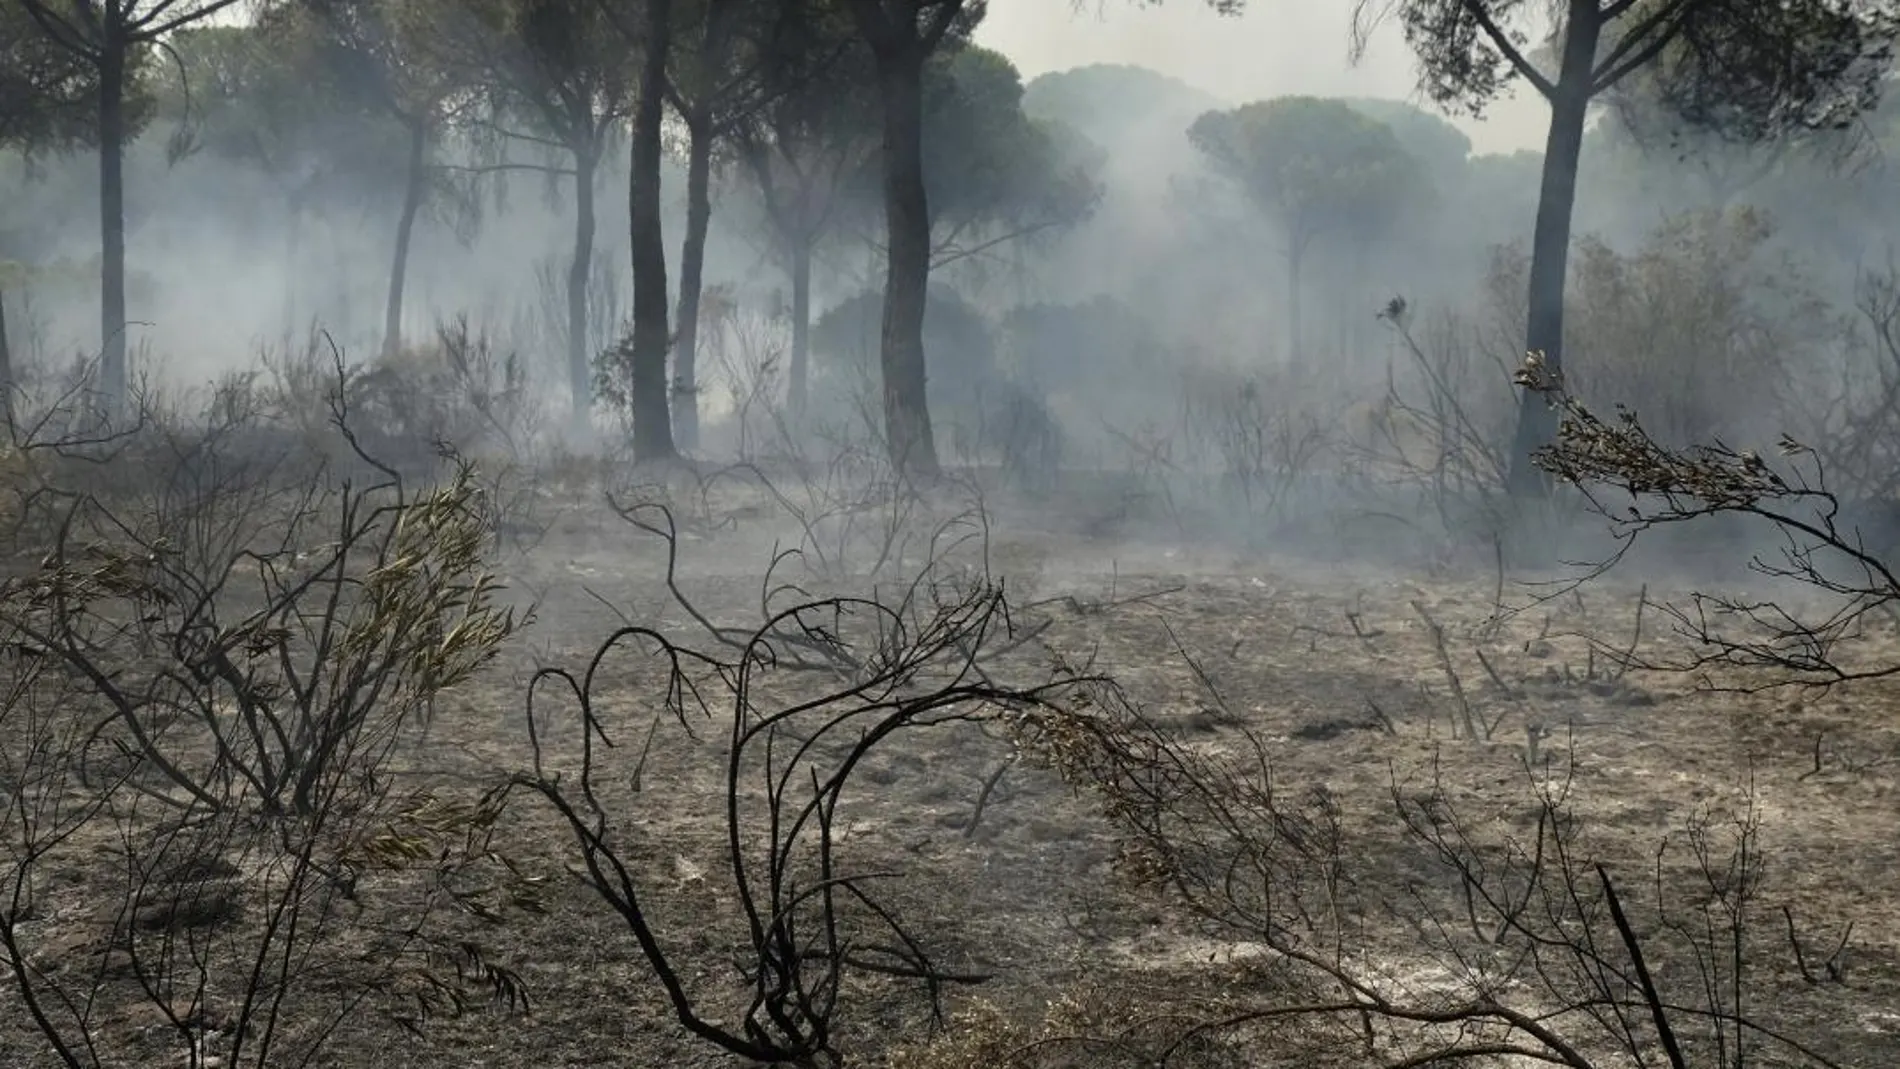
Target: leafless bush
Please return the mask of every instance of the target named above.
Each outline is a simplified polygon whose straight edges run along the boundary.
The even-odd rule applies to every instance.
[[[1796,430],[1828,471],[1831,484],[1851,499],[1900,500],[1900,266],[1890,262],[1884,269],[1860,275],[1855,301],[1859,329],[1848,333],[1849,343],[1831,369],[1817,368],[1792,395],[1799,402],[1793,415],[1800,423]]]
[[[790,551],[813,576],[833,580],[855,577],[889,577],[915,567],[920,558],[929,561],[970,540],[987,547],[990,520],[979,483],[946,479],[938,486],[923,489],[889,463],[887,452],[874,446],[867,449],[839,448],[831,452],[816,473],[786,487],[760,472],[754,472],[781,513],[796,522],[802,535]]]
[[[894,555],[881,570],[869,573],[846,571],[817,574],[819,579],[838,585],[867,578],[878,582],[901,578],[909,591],[904,600],[915,597],[919,577],[935,579],[959,568],[965,581],[989,575],[988,515],[978,505],[969,515],[956,514],[930,531],[930,539],[921,546],[921,563],[907,577],[891,568],[900,562]],[[660,539],[666,549],[665,582],[675,605],[701,629],[703,637],[737,652],[757,638],[756,628],[735,628],[718,624],[688,594],[679,575],[681,530],[673,510],[658,500],[627,503],[609,500],[621,519],[643,534]],[[800,549],[775,548],[760,577],[757,602],[763,616],[784,621],[780,609],[814,597],[800,581],[783,576],[787,563],[802,562],[808,576],[812,568]],[[781,649],[782,666],[833,669],[832,658],[840,656],[843,648],[833,643],[815,642],[794,631],[772,631],[771,636]],[[1039,637],[1044,624],[1024,625],[1012,649]]]
[[[1626,255],[1595,239],[1583,240],[1567,298],[1566,367],[1570,391],[1601,406],[1640,402],[1661,439],[1680,444],[1760,431],[1763,420],[1785,415],[1808,391],[1797,388],[1797,368],[1837,363],[1833,348],[1840,335],[1826,306],[1804,288],[1800,270],[1787,262],[1768,263],[1772,222],[1755,211],[1685,213],[1665,220],[1638,251]],[[1453,537],[1476,535],[1493,540],[1525,529],[1524,501],[1509,494],[1505,482],[1519,399],[1511,384],[1521,358],[1517,345],[1528,259],[1521,247],[1495,249],[1480,318],[1444,314],[1421,325],[1402,299],[1395,299],[1379,314],[1395,335],[1402,361],[1388,370],[1385,394],[1353,431],[1359,470],[1378,484],[1419,493]],[[1569,525],[1561,514],[1534,526],[1538,538]]]
[[[360,458],[386,478],[365,486],[319,478],[300,483],[248,464],[219,435],[245,423],[224,413],[200,437],[159,438],[178,449],[169,467],[147,466],[144,497],[103,499],[81,486],[66,493],[59,535],[39,566],[0,585],[0,644],[10,688],[0,709],[0,769],[7,806],[0,816],[0,960],[52,1054],[70,1067],[144,1062],[161,1054],[195,1067],[315,1059],[342,1023],[372,1004],[412,1022],[491,995],[517,1001],[520,981],[470,943],[446,938],[433,920],[444,905],[483,909],[496,881],[475,879],[506,792],[467,802],[396,788],[390,772],[399,744],[424,727],[433,695],[468,678],[517,625],[481,561],[487,518],[465,464],[443,485],[414,491],[372,456]],[[363,909],[370,896],[393,907],[385,914]],[[358,447],[339,405],[337,428]]]
[[[852,399],[852,412],[796,422],[768,398],[776,357],[768,350],[747,350],[762,356],[756,393],[740,410],[744,448],[739,461],[702,473],[688,466],[642,476],[612,495],[612,504],[625,517],[664,510],[671,533],[702,539],[735,525],[740,519],[789,522],[793,531],[774,563],[795,562],[811,577],[826,581],[900,577],[955,543],[987,534],[988,516],[978,480],[947,475],[926,487],[892,465],[869,381]]]
[[[764,461],[760,451],[782,447],[794,434],[784,395],[789,333],[780,319],[747,309],[734,300],[707,303],[699,335],[721,388],[717,395],[723,402],[724,416],[709,427],[716,435],[731,440],[731,455],[743,463]]]
[[[915,980],[935,1002],[944,984],[978,982],[984,978],[944,967],[874,888],[897,874],[852,870],[837,834],[847,785],[854,796],[869,791],[853,775],[870,754],[901,736],[1049,704],[1072,688],[1064,682],[1018,685],[1000,681],[999,658],[1021,642],[1003,592],[980,574],[931,563],[893,598],[841,596],[773,602],[768,578],[758,621],[741,628],[722,628],[698,614],[683,591],[677,597],[705,625],[699,641],[684,641],[641,624],[622,627],[604,641],[582,671],[547,668],[536,675],[527,713],[535,767],[518,781],[541,795],[566,822],[590,887],[624,920],[683,1028],[712,1044],[753,1061],[810,1065],[840,1061],[839,1015],[849,975]],[[634,853],[643,847],[632,825],[653,733],[668,722],[690,732],[707,719],[726,722],[720,806],[725,834],[725,878],[743,930],[738,976],[719,984],[689,983],[688,965],[663,940],[664,894],[642,877]],[[657,668],[660,704],[621,707],[609,698],[617,682]],[[559,698],[572,704],[581,719],[567,752],[556,752],[545,705]],[[619,739],[641,747],[625,759],[612,756]],[[632,779],[633,795],[616,788]]]
[[[1829,1058],[1775,1029],[1759,1012],[1771,1008],[1778,990],[1759,972],[1761,855],[1755,811],[1699,816],[1650,859],[1601,853],[1573,806],[1568,762],[1527,767],[1527,800],[1490,814],[1435,767],[1422,783],[1394,777],[1391,801],[1397,836],[1372,846],[1354,840],[1339,800],[1323,785],[1298,785],[1275,773],[1268,743],[1242,730],[1230,749],[1189,746],[1110,689],[1097,688],[1087,716],[1035,709],[1020,721],[1023,743],[1098,796],[1126,842],[1121,871],[1180,905],[1204,934],[1247,948],[1219,986],[1224,1002],[1173,1017],[1177,1045],[1216,1037],[1309,1064],[1410,1066],[1510,1058],[1589,1069],[1618,1065],[1746,1065],[1768,1050],[1780,1064],[1833,1065]],[[1048,1041],[1027,1044],[987,1064],[1054,1066]],[[1655,894],[1645,907],[1611,872],[1628,864],[1644,866]],[[1120,1037],[1113,1031],[1068,1038],[1057,1050],[1113,1049]],[[1147,1064],[1168,1063],[1166,1047]]]
[[[595,356],[593,367],[593,389],[597,402],[605,402],[620,428],[623,440],[631,436],[633,384],[633,338],[631,321],[623,321],[609,343],[603,346]]]
[[[0,261],[0,287],[4,287],[6,340],[17,390],[31,395],[52,385],[49,380],[61,377],[73,367],[92,363],[64,336],[58,310],[63,304],[88,293],[97,281],[84,262],[59,259],[29,268],[17,262]]]
[[[526,370],[516,354],[497,352],[487,334],[471,328],[465,315],[439,324],[432,344],[409,347],[365,366],[345,367],[339,380],[341,355],[325,336],[312,336],[298,352],[268,355],[264,363],[273,380],[273,405],[284,422],[311,441],[334,441],[327,433],[332,396],[340,390],[356,435],[382,462],[412,473],[432,472],[443,444],[463,454],[520,462],[531,448],[540,429],[542,398],[529,389]]]
[[[1027,381],[998,374],[970,385],[961,403],[944,415],[939,424],[947,431],[951,453],[969,479],[984,479],[991,470],[999,471],[1008,484],[1025,491],[1047,491],[1057,485],[1068,442],[1067,433],[1051,409],[1046,393]]]
[[[1856,660],[1844,643],[1888,616],[1900,595],[1900,583],[1889,562],[1890,544],[1875,535],[1891,535],[1891,516],[1853,514],[1828,487],[1824,461],[1814,450],[1784,435],[1775,458],[1721,444],[1674,447],[1655,439],[1634,411],[1620,408],[1612,419],[1604,420],[1555,381],[1536,356],[1527,360],[1520,377],[1527,386],[1542,391],[1562,412],[1558,442],[1538,455],[1538,465],[1578,491],[1608,520],[1619,539],[1619,550],[1590,570],[1591,577],[1614,566],[1643,532],[1728,517],[1755,521],[1762,532],[1780,538],[1779,552],[1753,555],[1748,566],[1762,577],[1791,584],[1791,593],[1819,599],[1811,609],[1790,598],[1696,593],[1685,603],[1658,606],[1692,645],[1688,659],[1649,664],[1655,668],[1697,672],[1715,666],[1759,670],[1743,677],[1747,687],[1820,685],[1900,674],[1900,664]],[[1861,530],[1863,520],[1876,521],[1883,530]]]
[[[732,465],[721,476],[738,474],[761,491],[771,510],[795,526],[797,536],[783,555],[795,559],[813,576],[827,581],[908,574],[923,560],[937,560],[948,545],[975,537],[987,544],[988,516],[980,481],[946,475],[930,486],[922,485],[892,463],[871,382],[866,381],[851,395],[852,411],[826,419],[811,417],[795,426],[777,409],[770,410],[773,441],[765,457]]]
[[[1505,481],[1516,405],[1510,385],[1511,365],[1495,357],[1482,337],[1457,315],[1440,315],[1416,333],[1407,303],[1395,298],[1378,315],[1397,339],[1404,363],[1388,367],[1385,393],[1353,436],[1359,441],[1348,449],[1375,484],[1395,487],[1419,495],[1436,514],[1445,531],[1454,537],[1487,536],[1500,531],[1511,510]]]
[[[316,333],[296,352],[264,354],[269,383],[255,382],[251,401],[260,416],[254,433],[268,449],[302,451],[357,479],[378,479],[383,473],[363,464],[358,450],[345,445],[331,430],[331,413],[339,404],[349,412],[351,431],[361,448],[409,477],[437,478],[447,473],[444,450],[481,461],[474,469],[497,543],[525,553],[540,541],[550,526],[541,473],[551,460],[545,433],[546,396],[532,388],[519,356],[498,351],[486,333],[472,329],[464,315],[438,325],[433,345],[409,348],[367,366],[351,366],[327,336]]]
[[[253,372],[233,372],[198,390],[161,390],[145,379],[135,380],[121,412],[109,419],[101,418],[90,363],[80,362],[46,388],[23,392],[9,441],[0,445],[0,550],[38,557],[67,534],[73,508],[140,510],[160,499],[176,500],[195,480],[222,479],[232,486],[300,485],[311,477],[316,459],[301,442],[274,432]]]
[[[1181,424],[1187,449],[1210,462],[1218,474],[1211,499],[1239,502],[1246,516],[1279,520],[1286,497],[1326,448],[1327,432],[1318,415],[1301,404],[1290,376],[1241,375],[1211,370],[1183,372]]]
[[[68,441],[90,437],[100,430],[97,414],[97,359],[76,355],[62,362],[23,361],[15,359],[10,386],[11,422],[8,439],[16,446],[54,441]]]
[[[570,259],[562,252],[539,258],[534,267],[535,287],[531,299],[518,304],[510,333],[511,348],[516,352],[533,353],[545,367],[566,369],[570,328],[568,301]],[[613,336],[626,319],[624,277],[619,265],[606,256],[596,256],[592,262],[586,286],[586,336],[582,351],[593,353],[602,340]]]
[[[1083,517],[1083,533],[1089,537],[1114,536],[1129,522],[1141,518],[1164,519],[1184,541],[1189,535],[1188,519],[1177,491],[1185,477],[1182,464],[1175,455],[1181,451],[1174,430],[1159,419],[1151,418],[1131,427],[1118,427],[1103,420],[1102,432],[1112,446],[1110,467],[1117,475],[1113,493],[1097,504],[1094,514]]]

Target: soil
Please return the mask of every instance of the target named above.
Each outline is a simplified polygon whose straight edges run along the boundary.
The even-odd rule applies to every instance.
[[[1700,814],[1724,815],[1754,807],[1761,874],[1751,914],[1749,1012],[1845,1065],[1900,1066],[1900,682],[1867,681],[1821,690],[1712,691],[1743,679],[1618,668],[1608,648],[1660,655],[1683,647],[1654,606],[1689,591],[1616,573],[1572,595],[1533,604],[1542,588],[1499,582],[1486,563],[1315,564],[1310,555],[1234,552],[1152,533],[1090,539],[1084,528],[999,502],[988,553],[1013,602],[1048,627],[1014,665],[1026,674],[1053,652],[1112,676],[1155,719],[1204,752],[1244,753],[1242,728],[1260,743],[1281,786],[1324,789],[1337,803],[1349,853],[1388,864],[1395,912],[1406,902],[1405,872],[1424,856],[1394,816],[1394,801],[1441,782],[1475,827],[1524,828],[1540,785],[1566,780],[1582,841],[1639,911],[1660,893],[1702,905],[1711,889],[1681,864],[1685,831]],[[839,865],[880,874],[883,900],[945,970],[987,979],[943,990],[952,1035],[978,1000],[1031,1030],[1051,1003],[1085,990],[1186,991],[1197,974],[1229,998],[1265,953],[1235,932],[1208,929],[1162,890],[1128,877],[1125,844],[1094,795],[1014,752],[998,731],[956,723],[893,734],[860,769],[833,826]],[[692,1067],[747,1064],[684,1031],[626,923],[580,878],[574,836],[548,805],[517,791],[490,845],[520,871],[540,878],[538,909],[443,921],[525,982],[526,1008],[471,1007],[405,1030],[372,1000],[347,1013],[315,1065]],[[504,558],[512,593],[536,605],[535,620],[477,680],[439,698],[428,737],[400,756],[401,774],[445,797],[468,799],[530,765],[523,694],[539,666],[584,667],[603,638],[627,620],[685,636],[695,628],[666,588],[663,544],[628,528],[602,505],[568,503],[530,550]],[[665,678],[650,657],[610,660],[598,697],[616,746],[601,794],[682,986],[730,1022],[745,939],[724,857],[726,723],[663,724],[638,760]],[[757,619],[761,563],[788,530],[766,505],[722,503],[681,539],[680,585],[709,617],[738,624]],[[916,982],[876,974],[847,980],[840,998],[838,1043],[854,1064],[879,1065],[931,1042],[934,1010]],[[40,951],[83,956],[99,912],[78,871],[50,876],[43,908],[20,931]],[[157,1013],[129,1008],[101,1014],[100,1049],[132,1052],[111,1064],[184,1065]],[[1419,986],[1431,971],[1418,937],[1396,921],[1365,933],[1364,949]],[[56,1065],[10,990],[0,1020],[1,1065]],[[582,735],[571,703],[550,702],[541,739],[569,769]],[[1680,1002],[1700,999],[1692,963],[1659,959],[1656,973]],[[1862,637],[1856,654],[1900,664],[1900,632]],[[1289,1031],[1285,1052],[1256,1041],[1234,1064],[1287,1065],[1298,1042]],[[399,911],[409,899],[365,882],[360,909]],[[337,1008],[320,983],[289,1014]],[[1465,737],[1465,707],[1481,737]]]

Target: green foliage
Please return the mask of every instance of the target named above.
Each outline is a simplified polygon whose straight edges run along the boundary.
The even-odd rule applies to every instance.
[[[932,400],[949,405],[968,400],[994,377],[997,359],[996,342],[989,323],[978,310],[947,285],[931,285],[924,323],[924,338]],[[882,292],[867,290],[831,308],[813,324],[812,339],[815,373],[847,391],[859,381],[876,381],[883,302]]]
[[[855,31],[840,12],[830,11],[831,18],[790,18],[782,28],[783,45],[763,52],[759,76],[764,98],[735,129],[735,148],[781,242],[813,239],[827,228],[834,214],[836,194],[863,179],[878,144],[880,117],[875,75],[868,51],[853,44]]]
[[[74,147],[86,143],[95,137],[97,70],[48,38],[21,4],[0,2],[0,147],[15,146],[26,149]]]
[[[1155,383],[1169,370],[1171,351],[1154,321],[1135,307],[1109,296],[1099,295],[1078,303],[1035,303],[1013,307],[1001,317],[998,334],[1007,355],[1010,377],[1047,396],[1051,405],[1069,418],[1071,434],[1094,434],[1102,427],[1137,427],[1155,417],[1154,392],[1139,385]]]
[[[936,58],[927,73],[924,121],[924,164],[933,222],[945,242],[987,225],[1026,231],[1071,225],[1087,217],[1101,194],[1094,176],[1102,164],[1101,152],[1071,129],[1031,119],[1023,110],[1024,91],[1019,73],[1006,57],[989,49],[967,47]]]
[[[1174,78],[1142,67],[1116,64],[1096,64],[1039,76],[1029,83],[1023,95],[1023,111],[1036,121],[1064,123],[1100,144],[1116,143],[1129,129],[1153,122],[1186,122],[1221,105],[1217,99]]]
[[[1766,5],[1750,0],[1636,0],[1628,3],[1585,5],[1599,39],[1592,61],[1565,90],[1590,98],[1635,77],[1648,84],[1644,90],[1682,124],[1742,140],[1762,140],[1793,129],[1839,129],[1876,103],[1893,58],[1891,44],[1900,25],[1889,5],[1840,3],[1835,0],[1798,0]],[[1405,35],[1419,59],[1421,90],[1438,105],[1478,114],[1515,79],[1525,77],[1548,97],[1557,93],[1558,58],[1569,25],[1549,23],[1545,6],[1517,0],[1403,0],[1396,6]],[[1391,7],[1363,2],[1358,7],[1359,39]]]
[[[1672,3],[1681,10],[1679,35],[1643,69],[1648,87],[1665,110],[1688,126],[1740,142],[1757,142],[1798,130],[1843,130],[1877,104],[1894,59],[1892,41],[1900,26],[1890,5],[1847,5],[1825,0],[1764,4],[1735,0],[1650,0],[1635,5],[1637,18],[1659,13]]]
[[[1015,371],[1035,382],[1072,384],[1074,388],[1097,385],[1107,390],[1148,368],[1162,345],[1150,323],[1134,309],[1111,297],[1097,296],[1085,302],[1074,304],[1037,303],[1019,306],[1004,314],[1000,326],[1009,346]]]
[[[316,35],[316,23],[278,14],[248,26],[202,26],[179,31],[170,41],[171,61],[160,66],[154,87],[160,117],[177,125],[176,148],[249,165],[277,179],[291,196],[305,203],[326,198],[358,203],[374,196],[374,190],[402,180],[403,144],[400,130],[382,115],[366,108],[341,85],[342,72],[332,66],[342,55]]]
[[[13,148],[27,153],[69,151],[97,145],[98,71],[91,61],[59,45],[17,0],[0,3],[0,149]],[[134,136],[153,115],[153,101],[144,82],[154,67],[152,49],[141,46],[130,49],[126,109],[128,137]]]
[[[1106,160],[1101,150],[1071,126],[1026,115],[1021,75],[1005,56],[987,49],[965,45],[938,52],[926,67],[923,124],[923,163],[938,264],[970,257],[1013,238],[1063,230],[1089,218],[1103,191],[1097,177]],[[861,49],[845,47],[836,62],[814,72],[777,72],[791,82],[782,95],[775,95],[740,133],[738,151],[754,183],[765,187],[767,207],[777,227],[818,234],[833,216],[826,176],[835,176],[854,210],[869,211],[880,199],[881,174],[876,152],[880,119],[874,72]]]
[[[471,126],[474,133],[507,129],[550,140],[566,150],[598,155],[608,131],[632,110],[638,73],[614,9],[595,0],[484,0],[466,5],[439,24],[440,32],[426,43],[436,65],[460,70],[488,114]],[[492,136],[491,156],[506,157],[509,138]]]
[[[431,698],[436,691],[461,684],[492,659],[518,624],[513,611],[496,605],[500,584],[487,570],[483,558],[489,532],[481,488],[474,483],[472,467],[459,464],[450,483],[394,510],[383,560],[363,575],[359,602],[353,606],[336,646],[342,657],[373,664],[386,660],[396,682],[382,692],[381,699],[394,702]]]
[[[1472,145],[1469,136],[1442,118],[1403,101],[1379,98],[1348,98],[1343,101],[1356,111],[1387,126],[1407,152],[1419,161],[1434,178],[1441,179],[1460,174],[1470,156]]]
[[[1278,220],[1296,249],[1324,234],[1352,235],[1363,240],[1380,235],[1406,211],[1419,189],[1419,163],[1405,150],[1391,128],[1339,100],[1292,96],[1204,114],[1189,128],[1190,139],[1220,172],[1239,184],[1251,201]]]
[[[458,12],[397,0],[317,0],[283,12],[284,27],[298,47],[309,50],[309,72],[321,81],[323,89],[356,109],[386,112],[403,123],[434,127],[470,101],[472,71],[448,61],[441,21],[461,17]]]
[[[1510,20],[1527,12],[1541,12],[1542,7],[1517,0],[1483,0],[1472,4],[1459,0],[1406,0],[1398,12],[1405,38],[1418,57],[1420,89],[1429,100],[1443,108],[1480,118],[1488,105],[1519,72],[1487,25],[1509,34],[1511,39],[1521,43],[1524,39]],[[1372,4],[1360,3],[1359,11],[1362,18],[1373,10]]]

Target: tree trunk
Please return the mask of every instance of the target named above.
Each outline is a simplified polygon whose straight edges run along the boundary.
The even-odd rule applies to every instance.
[[[908,474],[934,476],[940,471],[927,404],[927,379],[923,332],[930,262],[930,227],[922,155],[922,75],[925,55],[913,38],[910,44],[882,49],[877,59],[882,92],[884,188],[888,249],[880,355],[883,380],[887,444],[894,466]]]
[[[573,414],[577,425],[585,426],[590,416],[593,400],[588,308],[588,290],[596,231],[595,178],[599,160],[595,148],[575,153],[576,221],[573,252],[567,279],[567,357]]]
[[[792,293],[792,342],[788,378],[788,404],[795,421],[801,421],[807,408],[811,309],[811,283],[813,252],[813,240],[801,235],[792,247],[790,268]]]
[[[286,356],[297,347],[299,341],[298,312],[298,279],[302,273],[297,269],[301,251],[301,223],[302,207],[300,198],[292,195],[287,206],[285,238],[284,311]]]
[[[123,161],[125,136],[124,101],[127,45],[110,25],[100,54],[99,133],[101,252],[101,321],[102,339],[99,388],[103,413],[110,419],[121,414],[128,389],[126,262]]]
[[[0,287],[0,434],[4,434],[3,442],[12,443],[15,439],[13,402],[14,380],[13,366],[5,314],[5,291]]]
[[[1338,291],[1350,294],[1352,299],[1348,310],[1341,320],[1343,331],[1340,343],[1342,351],[1354,357],[1367,352],[1369,328],[1374,321],[1370,315],[1364,313],[1365,308],[1376,306],[1379,295],[1370,289],[1370,282],[1377,276],[1373,269],[1376,261],[1368,244],[1354,242],[1349,255],[1351,276],[1343,281]]]
[[[1564,298],[1580,157],[1600,30],[1597,0],[1572,0],[1559,79],[1551,106],[1529,277],[1526,353],[1541,353],[1551,375],[1561,375],[1563,367]],[[1548,492],[1548,480],[1532,459],[1533,452],[1555,441],[1558,415],[1542,393],[1527,389],[1522,395],[1507,484],[1514,495],[1533,496]]]
[[[668,301],[660,183],[661,174],[665,63],[671,36],[671,0],[648,0],[646,34],[640,81],[640,98],[634,117],[630,162],[629,216],[634,292],[630,387],[633,425],[633,449],[636,462],[672,459],[678,455],[670,428],[667,393]]]
[[[1288,306],[1287,331],[1288,351],[1287,358],[1290,363],[1298,363],[1303,343],[1302,304],[1303,273],[1306,248],[1304,242],[1296,236],[1289,242],[1287,259],[1288,271]]]
[[[713,140],[708,116],[702,114],[689,121],[688,200],[686,231],[682,251],[678,312],[674,350],[673,417],[677,447],[690,452],[698,447],[699,429],[696,360],[697,332],[703,283],[705,253],[711,214],[710,186]]]
[[[403,308],[407,266],[415,222],[420,210],[424,192],[424,175],[427,129],[422,123],[411,123],[410,128],[410,142],[405,196],[397,228],[391,273],[387,291],[384,328],[381,353],[384,360],[394,356],[401,350]]]

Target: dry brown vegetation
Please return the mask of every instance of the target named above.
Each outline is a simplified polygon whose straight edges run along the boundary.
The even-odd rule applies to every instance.
[[[1065,477],[1054,491],[981,467],[921,488],[879,467],[880,450],[754,426],[772,445],[729,467],[630,471],[530,451],[508,369],[462,329],[372,376],[347,373],[320,349],[188,406],[152,398],[134,425],[100,429],[69,391],[35,400],[5,458],[7,559],[0,613],[0,938],[7,1065],[817,1065],[969,1066],[1888,1065],[1900,1060],[1900,824],[1893,575],[1837,511],[1809,458],[1674,448],[1551,390],[1570,418],[1548,469],[1601,500],[1626,534],[1741,511],[1793,539],[1774,601],[1611,570],[1541,586],[1512,579],[1502,538],[1488,423],[1458,406],[1458,375],[1394,313],[1422,379],[1392,379],[1386,444],[1341,445],[1280,414],[1271,391],[1201,389],[1201,437],[1120,479]],[[1301,519],[1303,466],[1325,457],[1421,494],[1443,531],[1424,552],[1334,564],[1236,547],[1209,533],[1207,498],[1227,495],[1251,524]],[[1191,481],[1167,477],[1190,453],[1210,458]],[[1334,544],[1377,517],[1327,527],[1306,516]]]

